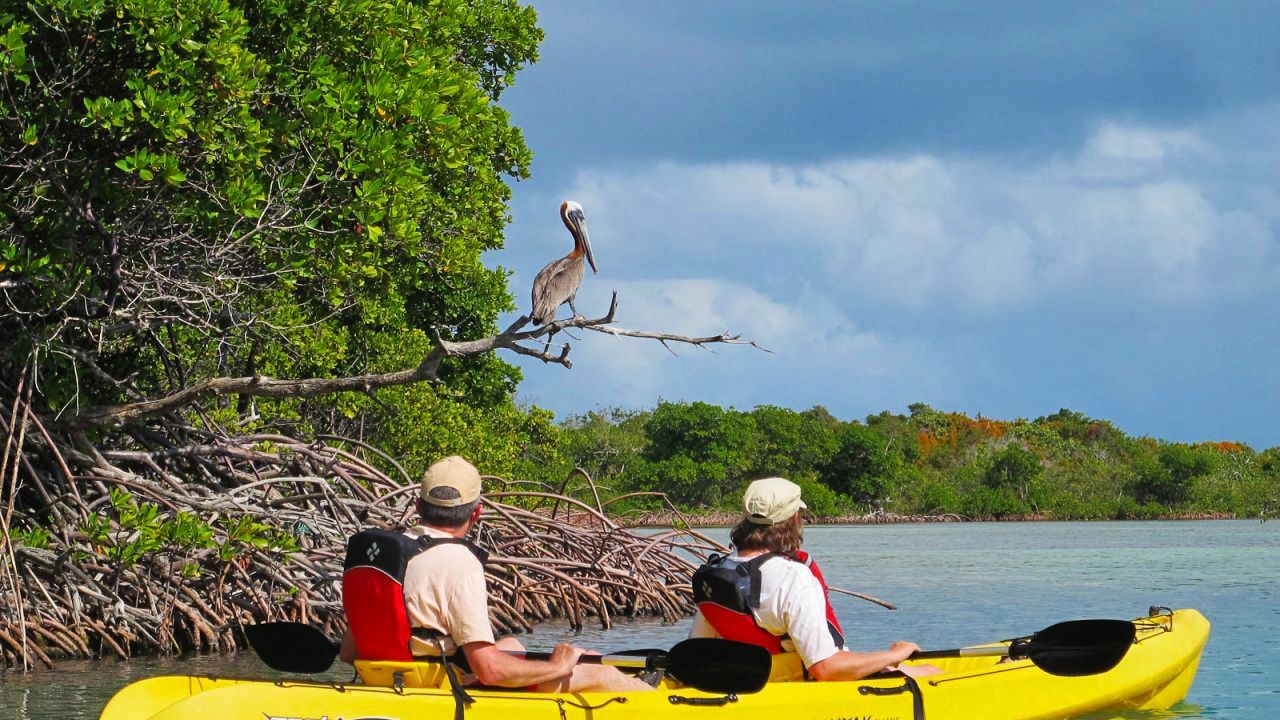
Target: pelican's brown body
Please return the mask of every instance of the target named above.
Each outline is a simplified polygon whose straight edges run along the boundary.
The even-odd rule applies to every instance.
[[[532,311],[530,318],[537,326],[553,321],[557,307],[567,302],[576,316],[574,297],[585,273],[585,263],[590,263],[593,273],[597,271],[581,205],[573,201],[565,201],[561,206],[561,218],[575,240],[574,248],[569,254],[546,265],[536,276],[532,290]]]

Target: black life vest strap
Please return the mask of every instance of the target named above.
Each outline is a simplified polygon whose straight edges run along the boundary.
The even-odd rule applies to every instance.
[[[417,538],[417,542],[420,547],[418,553],[422,552],[439,545],[452,544],[458,544],[463,546],[469,550],[479,561],[484,566],[488,561],[489,553],[466,538],[447,537],[449,538],[439,538],[427,535],[424,535]]]
[[[438,633],[434,640],[440,654],[445,674],[450,686],[451,693],[455,701],[455,709],[454,720],[464,720],[465,709],[476,701],[468,694],[462,685],[448,658],[444,656],[444,646],[441,638]],[[458,654],[462,654],[460,650]]]
[[[409,561],[422,552],[439,545],[458,544],[465,547],[484,565],[488,560],[488,553],[467,539],[451,537],[440,538],[427,535],[411,538],[400,532],[378,528],[369,528],[349,538],[343,571],[360,566],[376,567],[402,583]],[[398,548],[398,552],[384,554],[381,547]]]
[[[761,587],[760,568],[766,562],[776,557],[785,557],[779,553],[773,552],[768,552],[738,564],[736,572],[745,577],[750,577],[749,603],[751,608],[758,608],[760,604]]]

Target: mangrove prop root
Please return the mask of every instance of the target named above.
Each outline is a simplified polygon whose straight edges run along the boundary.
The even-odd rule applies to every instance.
[[[272,433],[237,437],[172,425],[116,435],[110,443],[38,429],[20,391],[0,411],[0,664],[28,668],[66,658],[231,650],[243,644],[242,625],[272,620],[305,621],[337,635],[345,625],[340,598],[341,566],[346,538],[367,526],[400,527],[417,489],[412,480],[386,455],[359,442],[331,436],[311,443]],[[510,483],[490,477],[493,492],[476,533],[477,542],[492,553],[487,572],[493,625],[498,632],[525,632],[538,622],[565,618],[576,628],[593,621],[610,628],[614,615],[650,615],[672,623],[692,611],[689,579],[699,559],[718,547],[695,534],[672,528],[659,540],[631,531],[606,514],[593,483],[586,501],[558,493],[501,493]]]

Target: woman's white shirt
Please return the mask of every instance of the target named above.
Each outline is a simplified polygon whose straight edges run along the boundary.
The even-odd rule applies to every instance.
[[[765,562],[760,566],[761,580],[760,606],[752,611],[757,625],[776,636],[788,635],[782,642],[783,650],[799,652],[805,667],[811,667],[845,649],[836,645],[828,626],[826,614],[827,600],[820,583],[806,565],[779,556]],[[698,612],[688,637],[720,637],[708,621]],[[745,560],[734,553],[729,559],[740,562]]]

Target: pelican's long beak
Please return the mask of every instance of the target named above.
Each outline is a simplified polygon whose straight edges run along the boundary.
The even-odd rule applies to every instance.
[[[582,245],[585,256],[594,273],[598,273],[598,269],[595,261],[588,231],[584,215],[580,212],[570,212],[569,217],[574,229],[574,233]]]

